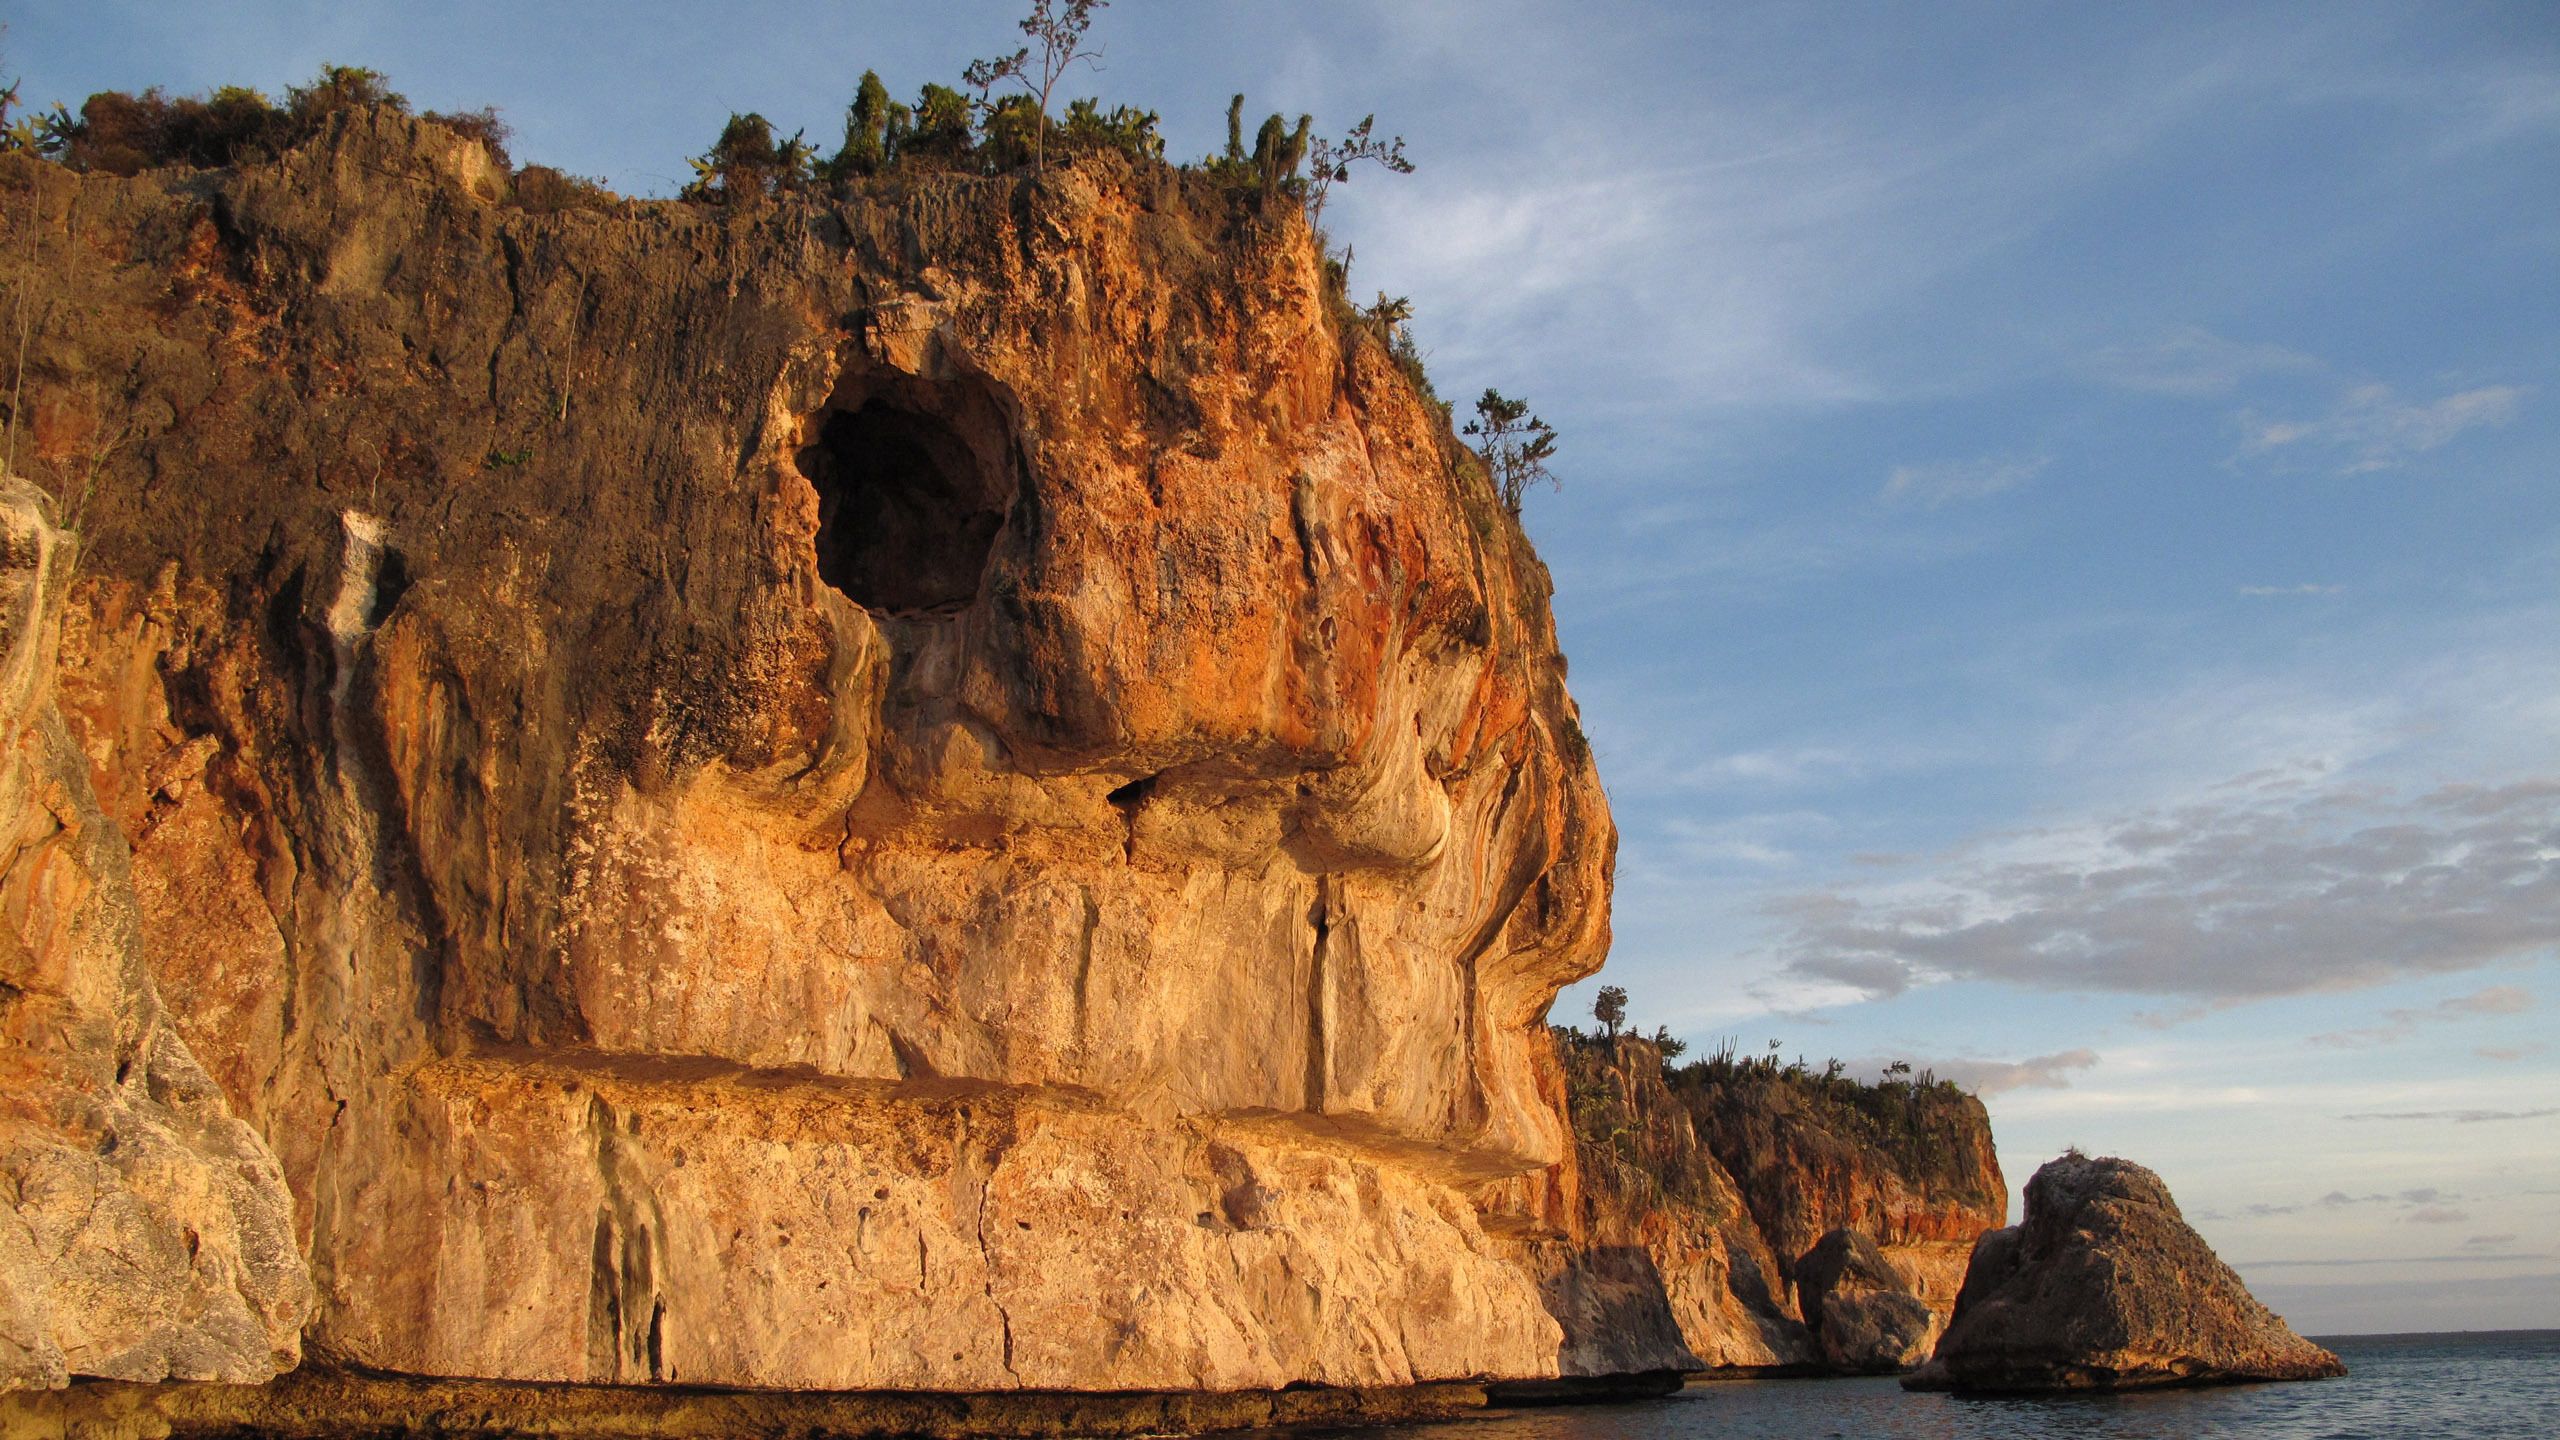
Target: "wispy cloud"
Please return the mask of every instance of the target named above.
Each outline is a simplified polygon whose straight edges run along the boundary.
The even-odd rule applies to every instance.
[[[2440,448],[2471,429],[2507,423],[2516,413],[2527,391],[2513,385],[2492,385],[2456,392],[2428,402],[2407,403],[2387,384],[2369,383],[2351,389],[2327,414],[2311,419],[2270,419],[2251,411],[2242,414],[2242,454],[2276,463],[2299,462],[2349,475],[2394,469],[2416,456]]]
[[[2501,1062],[2510,1062],[2527,1058],[2547,1052],[2550,1046],[2544,1042],[2530,1042],[2517,1045],[2476,1047],[2474,1053],[2481,1058]]]
[[[2349,1257],[2259,1260],[2234,1262],[2235,1268],[2256,1269],[2287,1268],[2352,1268],[2357,1267],[2550,1259],[2548,1252],[2501,1254],[2484,1253],[2390,1257]]]
[[[1818,812],[1791,811],[1737,815],[1718,819],[1675,818],[1661,824],[1658,834],[1639,838],[1637,863],[1645,863],[1648,851],[1658,848],[1688,867],[1738,863],[1749,867],[1777,867],[1795,863],[1806,839],[1824,834],[1833,824]]]
[[[2415,1210],[2403,1217],[2403,1223],[2434,1225],[2442,1225],[2467,1223],[2471,1218],[2468,1212],[2457,1208],[2440,1206],[2430,1206]]]
[[[2167,1031],[2202,1019],[2210,1015],[2244,1002],[2232,999],[2219,999],[2211,1002],[2180,1006],[2166,1010],[2134,1012],[2129,1018],[2135,1024],[2145,1029],[2156,1031]]]
[[[2340,1116],[2345,1121],[2388,1121],[2472,1124],[2541,1119],[2560,1115],[2560,1107],[2546,1107],[2520,1111],[2481,1109],[2360,1113]]]
[[[1941,878],[1799,893],[1772,901],[1772,913],[1789,929],[1780,946],[1790,972],[1883,996],[1944,979],[1974,979],[2055,989],[2242,999],[2353,988],[2419,975],[2457,972],[2560,942],[2560,778],[2536,778],[2499,786],[2448,786],[2414,797],[2339,787],[2273,798],[2242,791],[2096,825],[2014,834],[1973,846]]]
[[[1868,768],[1865,756],[1844,747],[1817,745],[1735,752],[1714,756],[1685,771],[1683,778],[1693,785],[1710,786],[1729,783],[1784,786],[1796,786],[1809,781],[1856,777]]]
[[[2238,587],[2237,594],[2246,597],[2333,596],[2344,593],[2345,586],[2336,584],[2303,583],[2287,586],[2251,585]]]
[[[2012,490],[2032,480],[2050,465],[2052,457],[1992,457],[1919,465],[1896,466],[1889,474],[1879,494],[1888,503],[1917,505],[1931,510],[1955,503],[1984,499]]]
[[[2462,1199],[2460,1195],[2448,1193],[2437,1187],[2415,1187],[2392,1194],[2378,1193],[2355,1194],[2333,1190],[2313,1201],[2286,1203],[2253,1203],[2239,1208],[2236,1214],[2217,1211],[2197,1211],[2197,1218],[2219,1220],[2238,1218],[2263,1219],[2307,1213],[2330,1212],[2377,1206],[2394,1206],[2411,1211]]]
[[[2397,1008],[2384,1012],[2382,1025],[2353,1030],[2322,1033],[2307,1037],[2308,1044],[2330,1048],[2368,1048],[2400,1042],[2415,1034],[2422,1025],[2482,1017],[2521,1014],[2533,1008],[2533,996],[2518,986],[2492,986],[2468,995],[2448,998],[2430,1007]]]
[[[1955,1058],[1913,1063],[1917,1066],[1933,1070],[1941,1077],[1985,1096],[2026,1088],[2069,1089],[2073,1073],[2092,1069],[2101,1062],[2095,1050],[2081,1048],[2014,1061]]]
[[[2119,388],[2154,394],[2201,397],[2224,394],[2257,377],[2272,374],[2317,372],[2322,363],[2310,355],[2276,344],[2240,342],[2222,337],[2201,327],[2189,326],[2151,343],[2108,347],[2089,357],[2088,369],[2096,379]]]

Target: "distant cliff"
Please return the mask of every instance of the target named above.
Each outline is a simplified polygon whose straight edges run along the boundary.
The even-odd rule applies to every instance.
[[[1871,1083],[1753,1060],[1714,1059],[1667,1072],[1658,1048],[1639,1037],[1585,1038],[1566,1033],[1560,1051],[1576,1136],[1578,1193],[1561,1199],[1558,1217],[1574,1240],[1553,1247],[1548,1285],[1580,1320],[1569,1326],[1598,1368],[1642,1334],[1663,1350],[1684,1344],[1701,1368],[1889,1369],[1869,1354],[1874,1343],[1825,1349],[1817,1297],[1808,1295],[1808,1260],[1832,1231],[1853,1231],[1876,1243],[1895,1283],[1928,1308],[1921,1356],[1951,1313],[1974,1239],[2004,1222],[2007,1196],[1982,1103],[1953,1086],[1891,1078]]]

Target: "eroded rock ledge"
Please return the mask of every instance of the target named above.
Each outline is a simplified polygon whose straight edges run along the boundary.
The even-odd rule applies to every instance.
[[[506,1435],[588,1440],[883,1440],[914,1435],[949,1440],[1061,1440],[1065,1437],[1141,1437],[1233,1430],[1406,1422],[1447,1418],[1481,1410],[1500,1397],[1483,1384],[1455,1382],[1379,1389],[1317,1387],[1245,1392],[1114,1393],[1085,1391],[794,1393],[666,1386],[574,1385],[412,1379],[302,1371],[266,1385],[147,1386],[92,1383],[16,1400],[0,1414],[0,1440],[77,1435],[86,1440],[160,1440],[164,1437],[342,1440],[350,1435]]]

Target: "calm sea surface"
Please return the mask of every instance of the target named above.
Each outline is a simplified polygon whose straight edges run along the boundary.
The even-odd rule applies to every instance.
[[[2302,1437],[2306,1440],[2378,1440],[2501,1437],[2560,1440],[2560,1331],[2324,1338],[2352,1371],[2340,1380],[2064,1399],[1970,1399],[1903,1392],[1893,1378],[1702,1383],[1665,1399],[1612,1405],[1505,1411],[1453,1422],[1361,1432],[1371,1436],[1412,1436],[1416,1440],[1770,1440],[1833,1437],[1885,1440],[2166,1440],[2194,1436]]]

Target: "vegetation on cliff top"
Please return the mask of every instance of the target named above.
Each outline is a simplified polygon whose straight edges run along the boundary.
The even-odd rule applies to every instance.
[[[912,103],[898,103],[875,71],[862,73],[844,116],[842,141],[828,156],[800,130],[784,136],[761,112],[732,113],[709,148],[689,160],[694,176],[677,197],[687,203],[727,207],[848,196],[879,180],[943,174],[1006,176],[1108,154],[1147,166],[1167,166],[1157,112],[1082,97],[1052,111],[1068,73],[1101,55],[1088,36],[1095,15],[1109,0],[1034,0],[1018,27],[1031,43],[967,67],[959,88],[927,82]],[[375,107],[411,114],[410,104],[378,70],[329,64],[308,85],[290,88],[280,103],[253,89],[227,85],[201,97],[105,91],[90,96],[75,114],[60,103],[32,115],[19,110],[14,86],[0,91],[0,152],[32,153],[77,171],[127,176],[162,167],[220,168],[268,162],[317,136],[337,114]],[[1256,205],[1279,200],[1303,215],[1321,250],[1328,299],[1346,345],[1374,337],[1422,397],[1453,424],[1452,407],[1438,396],[1413,333],[1411,301],[1384,294],[1365,308],[1347,298],[1351,250],[1335,248],[1320,226],[1331,191],[1369,164],[1392,173],[1412,173],[1402,137],[1380,138],[1373,113],[1334,138],[1315,133],[1313,116],[1268,115],[1246,144],[1244,95],[1229,103],[1225,149],[1173,170]],[[1530,485],[1557,483],[1548,466],[1558,433],[1523,401],[1487,388],[1452,455],[1479,473],[1507,512],[1517,517]],[[418,114],[419,119],[478,143],[512,181],[512,201],[538,213],[613,208],[624,203],[601,183],[540,165],[511,166],[508,127],[494,107]]]
[[[1963,1196],[1987,1198],[1986,1176],[1971,1173],[1977,1133],[1983,1125],[1981,1103],[1961,1086],[1899,1060],[1887,1063],[1873,1080],[1856,1079],[1836,1057],[1815,1068],[1804,1059],[1782,1060],[1783,1043],[1773,1039],[1761,1054],[1742,1054],[1731,1038],[1701,1058],[1674,1065],[1688,1047],[1662,1027],[1649,1039],[1620,1032],[1627,1015],[1625,990],[1609,985],[1598,992],[1593,1009],[1605,1032],[1593,1035],[1571,1025],[1550,1026],[1566,1068],[1572,1116],[1578,1137],[1587,1145],[1619,1146],[1627,1124],[1606,1072],[1638,1053],[1654,1060],[1667,1093],[1687,1110],[1701,1135],[1731,1137],[1775,1127],[1807,1130],[1872,1149],[1907,1176],[1929,1178]]]

